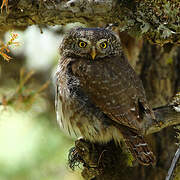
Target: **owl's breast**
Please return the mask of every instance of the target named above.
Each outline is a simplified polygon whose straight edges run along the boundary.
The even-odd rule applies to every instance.
[[[108,62],[108,59],[90,60],[79,59],[79,60],[72,63],[72,71],[74,76],[79,79],[80,85],[83,83],[86,83],[86,85],[84,86],[88,87],[89,85],[89,81],[92,82],[98,81],[100,83],[104,80],[108,79],[109,78],[113,78],[111,79],[117,78],[117,76],[114,72],[114,71],[109,69],[111,62]]]
[[[94,106],[89,100],[87,96],[78,90],[78,86],[77,88],[71,95],[69,88],[66,93],[64,90],[59,90],[59,93],[57,97],[56,107],[57,119],[59,123],[61,128],[68,134],[71,136],[76,137],[82,137],[93,142],[107,142],[111,140],[115,136],[119,137],[116,139],[120,139],[121,135],[116,129],[114,130],[112,125],[110,125],[109,120],[100,109]]]
[[[112,125],[109,122],[109,118],[98,108],[92,103],[87,94],[84,93],[80,86],[78,77],[76,77],[72,74],[71,69],[67,68],[65,73],[61,73],[57,80],[57,86],[56,107],[57,119],[62,129],[67,133],[72,136],[82,136],[87,139],[93,142],[106,142],[110,141],[117,133],[118,138],[121,136],[118,131],[114,130]]]
[[[114,121],[118,123],[138,130],[143,127],[143,116],[141,112],[142,109],[139,106],[139,102],[143,102],[144,105],[148,107],[147,105],[144,88],[143,89],[142,83],[126,59],[122,56],[116,56],[118,57],[107,58],[99,59],[101,60],[87,61],[82,59],[73,63],[72,66],[72,71],[74,75],[78,78],[80,86],[87,95],[92,102],[98,107],[109,117]]]
[[[103,58],[104,59],[92,60],[85,60],[81,59],[77,61],[72,64],[72,71],[74,76],[79,80],[79,84],[87,94],[92,95],[97,98],[99,98],[99,95],[105,94],[109,94],[109,97],[113,97],[110,95],[112,92],[121,93],[122,89],[123,90],[125,91],[131,88],[133,85],[132,81],[129,81],[127,77],[128,77],[128,69],[124,70],[122,66],[118,63],[117,59]],[[113,91],[112,90],[113,87]]]

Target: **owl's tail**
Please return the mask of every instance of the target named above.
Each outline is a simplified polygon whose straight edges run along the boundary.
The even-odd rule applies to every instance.
[[[148,145],[144,139],[143,136],[139,135],[138,133],[131,130],[129,130],[125,129],[127,130],[122,130],[121,132],[130,151],[134,157],[140,164],[145,165],[154,165],[156,161],[156,159],[153,153],[148,146]]]

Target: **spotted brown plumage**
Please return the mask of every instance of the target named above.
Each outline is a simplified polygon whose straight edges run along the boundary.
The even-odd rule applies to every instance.
[[[148,105],[142,83],[128,62],[122,50],[120,40],[114,33],[109,30],[100,28],[78,28],[70,31],[65,37],[60,48],[61,59],[57,71],[56,107],[57,117],[58,121],[64,129],[66,129],[70,135],[82,136],[82,137],[91,142],[102,143],[106,143],[113,140],[119,143],[123,139],[126,143],[134,157],[140,163],[144,165],[154,164],[155,158],[147,143],[142,135],[144,128],[144,116],[154,119],[154,115],[152,110]]]

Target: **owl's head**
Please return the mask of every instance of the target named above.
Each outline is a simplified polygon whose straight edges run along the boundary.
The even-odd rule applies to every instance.
[[[77,29],[72,29],[64,38],[60,47],[60,53],[62,56],[69,57],[83,57],[85,58],[94,60],[106,57],[116,56],[120,54],[122,49],[120,40],[118,36],[113,32],[107,29],[101,28],[75,28]]]

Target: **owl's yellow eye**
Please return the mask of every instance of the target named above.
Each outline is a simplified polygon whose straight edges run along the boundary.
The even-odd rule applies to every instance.
[[[82,48],[85,48],[87,45],[87,43],[83,41],[79,41],[78,46]]]
[[[102,42],[101,44],[100,42],[100,47],[104,49],[107,48],[107,42]]]

